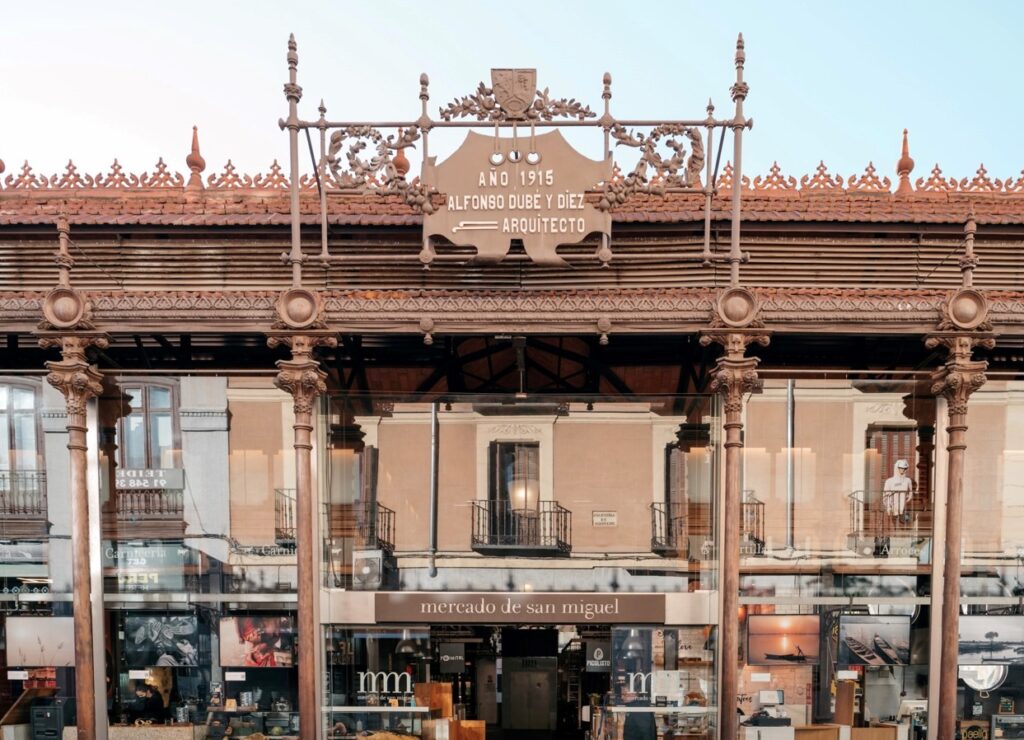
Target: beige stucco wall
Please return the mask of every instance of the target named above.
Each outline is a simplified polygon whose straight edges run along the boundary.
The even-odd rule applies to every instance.
[[[649,424],[633,423],[613,424],[565,423],[558,422],[554,432],[555,485],[556,499],[573,512],[572,544],[574,552],[635,552],[649,549],[651,536],[650,505],[652,501],[651,428]],[[592,511],[615,511],[617,516],[617,527],[594,527]]]
[[[580,419],[570,417],[520,418],[513,421],[457,412],[441,415],[440,432],[438,543],[440,551],[470,551],[472,501],[487,498],[487,442],[509,438],[539,441],[542,447],[540,457],[541,499],[553,499],[572,512],[572,545],[574,553],[593,552],[613,553],[649,551],[651,536],[650,503],[663,493],[664,431],[655,431],[654,419],[667,429],[663,419],[644,412],[613,421],[594,415]],[[378,446],[378,501],[396,512],[396,548],[403,552],[424,551],[429,545],[430,419],[427,406],[386,417],[364,417],[360,419],[367,443]],[[593,527],[593,511],[616,512],[617,527]]]
[[[229,426],[230,515],[232,536],[243,544],[273,544],[275,540],[275,520],[274,516],[275,488],[294,488],[294,454],[291,444],[292,405],[289,397],[273,387],[268,380],[248,381],[242,389],[234,381],[228,391]]]

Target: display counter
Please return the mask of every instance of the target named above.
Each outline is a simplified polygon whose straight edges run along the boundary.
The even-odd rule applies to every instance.
[[[843,725],[829,724],[819,724],[817,725],[807,725],[794,727],[796,740],[852,740],[851,728]]]
[[[838,725],[806,725],[804,726],[780,726],[776,727],[768,726],[744,726],[743,740],[853,740],[849,727]]]
[[[149,725],[145,726],[123,725],[109,725],[107,736],[109,740],[195,740],[205,737],[205,727],[180,724],[178,725]],[[65,726],[62,735],[62,740],[77,740],[77,728],[73,726]]]
[[[909,729],[907,725],[898,725],[890,723],[884,723],[866,728],[854,728],[852,732],[852,736],[851,740],[907,740],[908,731]]]

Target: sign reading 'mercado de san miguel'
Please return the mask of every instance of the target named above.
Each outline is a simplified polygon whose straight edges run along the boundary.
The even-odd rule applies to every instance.
[[[424,165],[422,180],[444,196],[442,206],[424,218],[424,236],[442,236],[457,245],[476,247],[476,263],[498,263],[507,255],[513,239],[521,240],[528,255],[534,263],[558,267],[567,263],[555,253],[558,245],[578,243],[592,233],[610,234],[611,216],[586,200],[585,193],[612,176],[612,160],[596,161],[585,157],[568,144],[558,130],[531,136],[528,131],[516,137],[496,137],[470,132],[461,146],[448,159],[438,164],[432,156]]]
[[[490,624],[518,623],[623,624],[664,624],[666,619],[666,594],[644,593],[622,593],[618,594],[513,592],[509,593],[443,592],[376,592],[374,603],[376,623],[408,624],[467,623]]]

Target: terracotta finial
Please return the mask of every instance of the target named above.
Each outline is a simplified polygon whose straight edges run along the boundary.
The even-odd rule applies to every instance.
[[[404,147],[397,149],[392,159],[392,163],[398,176],[402,178],[409,172],[410,166],[410,162],[404,152]],[[401,141],[403,133],[402,129],[398,130],[398,140]]]
[[[189,168],[191,173],[187,186],[189,188],[203,188],[201,173],[206,169],[206,163],[200,152],[197,126],[193,126],[193,131],[191,148],[191,152],[186,158],[186,163]]]
[[[899,177],[899,183],[896,191],[896,195],[910,195],[913,191],[909,177],[914,167],[914,160],[910,157],[908,141],[908,130],[905,128],[903,132],[902,151],[896,170]]]

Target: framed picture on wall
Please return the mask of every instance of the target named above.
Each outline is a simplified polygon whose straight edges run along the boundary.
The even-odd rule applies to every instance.
[[[820,641],[820,621],[818,615],[750,615],[747,619],[747,665],[796,665],[813,664],[818,661]]]
[[[220,655],[222,667],[288,668],[295,665],[294,623],[292,617],[277,615],[246,615],[223,618],[220,623]]]
[[[137,613],[126,616],[124,634],[124,654],[127,668],[190,666],[198,665],[199,648],[197,616],[193,614],[143,614]]]
[[[910,661],[910,616],[881,616],[844,614],[840,618],[838,665],[907,665]]]

